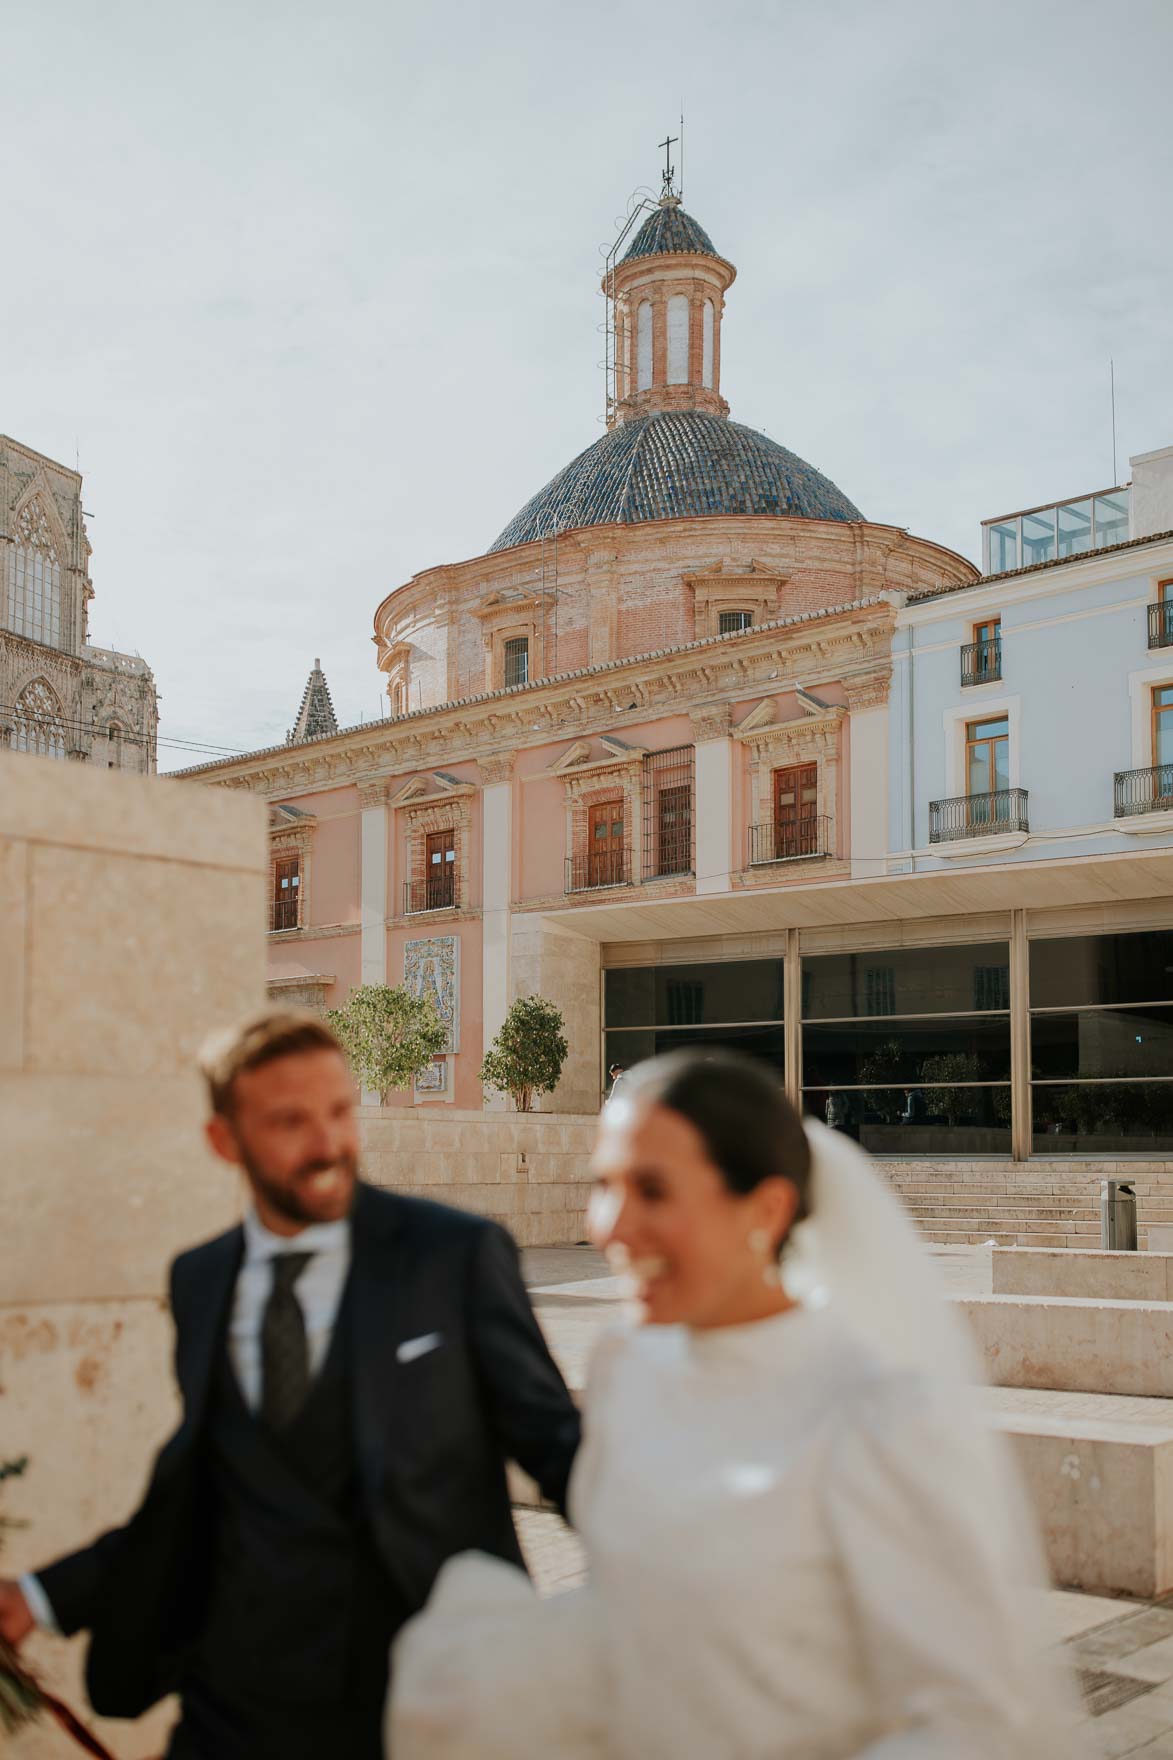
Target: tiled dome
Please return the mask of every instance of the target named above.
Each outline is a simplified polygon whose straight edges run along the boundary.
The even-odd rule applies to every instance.
[[[724,418],[695,411],[663,412],[615,426],[577,457],[522,508],[489,549],[491,554],[558,532],[610,523],[632,523],[720,514],[788,516],[841,521],[862,521],[863,515],[827,477],[767,436]]]
[[[718,256],[709,237],[702,227],[678,205],[664,205],[656,208],[642,224],[622,261],[662,254],[678,254],[689,253]]]

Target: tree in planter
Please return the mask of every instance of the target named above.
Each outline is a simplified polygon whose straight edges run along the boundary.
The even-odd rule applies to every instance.
[[[355,987],[343,1008],[328,1011],[326,1019],[343,1046],[362,1089],[377,1092],[383,1105],[391,1091],[406,1089],[446,1046],[448,1033],[430,997],[414,996],[404,988],[375,984]]]
[[[511,1095],[517,1111],[526,1112],[532,1110],[534,1096],[554,1089],[558,1083],[568,1051],[561,1012],[551,1003],[539,996],[515,999],[484,1058],[479,1078],[485,1087]]]

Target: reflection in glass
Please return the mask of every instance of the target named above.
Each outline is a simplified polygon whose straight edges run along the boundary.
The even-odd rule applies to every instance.
[[[1163,686],[1152,690],[1153,750],[1154,763],[1157,767],[1173,764],[1173,686]]]
[[[1032,1074],[1047,1079],[1133,1077],[1162,1077],[1173,1074],[1173,1006],[1154,1006],[1126,1010],[1098,1009],[1060,1014],[1035,1014],[1031,1028]]]
[[[1000,718],[968,723],[966,758],[968,795],[979,795],[1009,788],[1009,751],[1008,718]],[[972,811],[975,822],[979,820],[981,811],[976,802]]]
[[[1006,1156],[1010,1150],[1010,1087],[1004,1085],[980,1088],[936,1088],[925,1090],[903,1087],[856,1090],[804,1088],[803,1103],[805,1112],[860,1142],[865,1149],[879,1156],[907,1155]]]
[[[978,1018],[862,1021],[830,1025],[805,1024],[803,1032],[803,1067],[805,1084],[810,1087],[867,1086],[912,1083],[925,1088],[1010,1080],[1010,1027],[1008,1014]]]
[[[605,973],[604,1019],[606,1027],[675,1026],[741,1021],[777,1021],[783,1018],[784,980],[782,959],[767,959],[609,969]]]
[[[1015,569],[1018,565],[1018,523],[1016,519],[988,527],[988,573],[995,574]]]
[[[1168,1152],[1173,1149],[1173,1081],[1124,1083],[1074,1083],[1060,1086],[1034,1085],[1032,1089],[1033,1111],[1033,1149],[1036,1154],[1120,1153]]]
[[[1092,549],[1092,501],[1088,499],[1078,502],[1060,505],[1057,510],[1058,528],[1058,555],[1063,558]]]
[[[872,1015],[957,1013],[1008,1005],[1009,953],[1006,941],[917,948],[903,948],[812,956],[803,959],[803,1015],[810,1020],[847,1019]]]
[[[1055,555],[1055,507],[1030,514],[1024,514],[1021,520],[1023,565],[1030,565],[1053,560]]]
[[[1127,489],[1123,489],[1111,495],[1094,497],[1095,546],[1099,548],[1126,541],[1128,537],[1129,514]]]
[[[1033,1008],[1173,1000],[1173,931],[1143,931],[1126,933],[1031,940],[1030,947],[1030,995]]]
[[[605,1058],[607,1069],[615,1062],[627,1069],[649,1057],[691,1046],[723,1047],[763,1059],[781,1075],[784,1069],[785,1056],[783,1027],[778,1025],[747,1026],[660,1028],[631,1031],[608,1031],[605,1035]]]

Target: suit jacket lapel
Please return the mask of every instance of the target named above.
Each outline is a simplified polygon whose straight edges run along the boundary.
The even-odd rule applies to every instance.
[[[237,1277],[244,1255],[243,1229],[237,1227],[209,1245],[209,1261],[204,1267],[200,1285],[198,1306],[183,1316],[178,1344],[177,1372],[185,1403],[186,1426],[192,1431],[197,1430],[205,1410],[218,1346],[223,1336]]]
[[[407,1284],[404,1248],[394,1227],[381,1226],[375,1208],[365,1201],[365,1188],[360,1186],[353,1215],[350,1317],[354,1396],[354,1419],[360,1472],[368,1508],[374,1509],[378,1503],[392,1404],[392,1386],[398,1370],[397,1345],[403,1331],[402,1316]]]

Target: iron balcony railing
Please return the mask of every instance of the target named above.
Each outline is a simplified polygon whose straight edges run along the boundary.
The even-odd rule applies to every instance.
[[[749,827],[750,866],[829,856],[831,852],[829,817],[812,815],[791,822],[755,824]]]
[[[1002,646],[1000,636],[965,644],[961,648],[961,686],[971,686],[1002,679]]]
[[[1173,599],[1168,599],[1148,605],[1148,645],[1150,649],[1173,646]]]
[[[293,930],[299,928],[299,902],[298,895],[295,891],[291,896],[283,896],[270,901],[270,930],[274,932]]]
[[[1028,831],[1028,790],[1013,788],[930,802],[930,844],[968,839],[976,836]]]
[[[445,867],[435,874],[429,875],[422,881],[409,881],[404,884],[404,913],[409,915],[454,908],[456,904],[455,874],[450,867]]]
[[[628,849],[611,850],[590,852],[586,855],[566,858],[566,893],[629,885],[631,881],[631,855]]]
[[[1173,811],[1173,763],[1115,773],[1114,816],[1119,817],[1156,812]]]

